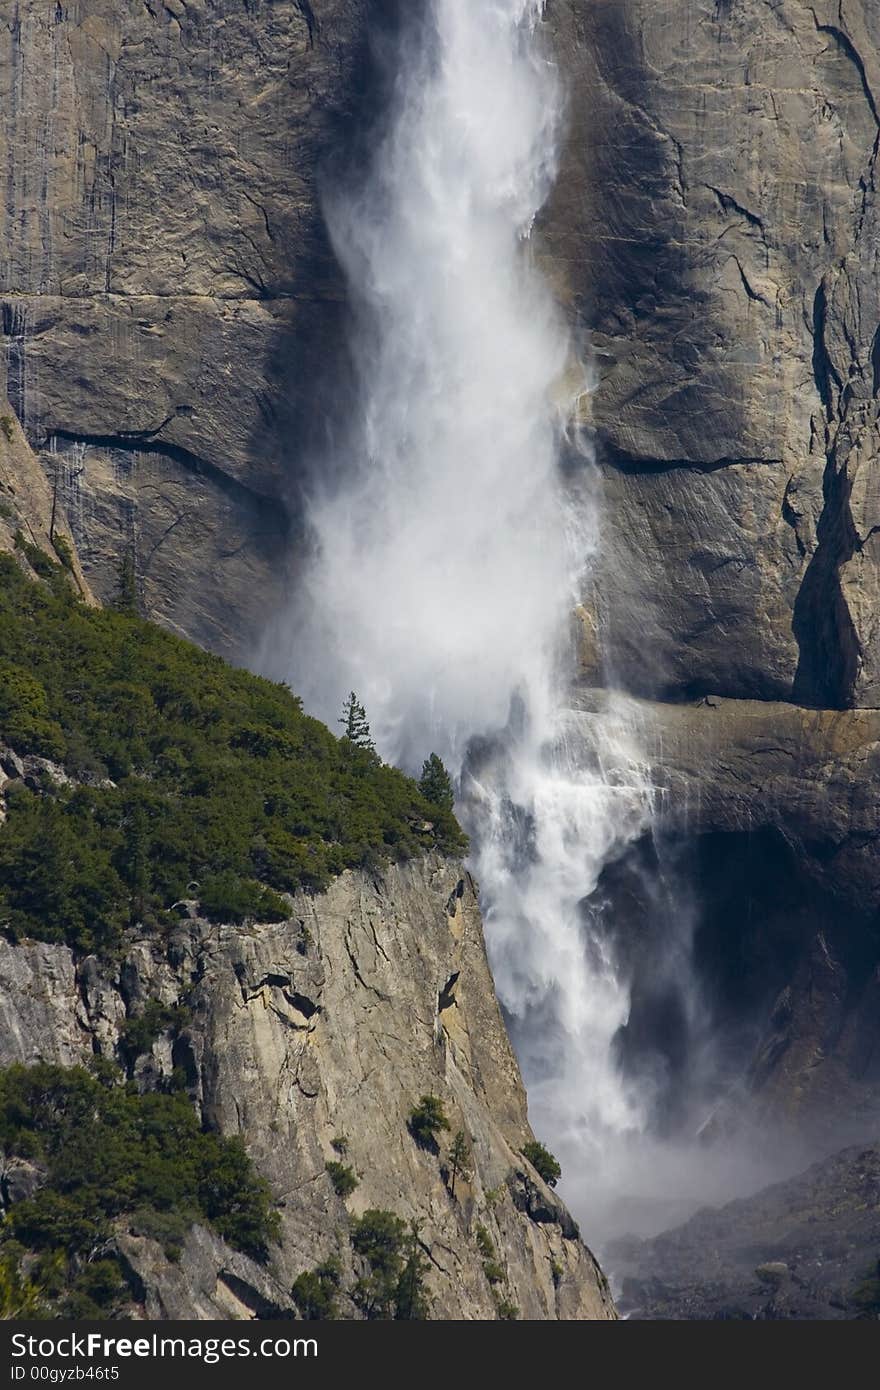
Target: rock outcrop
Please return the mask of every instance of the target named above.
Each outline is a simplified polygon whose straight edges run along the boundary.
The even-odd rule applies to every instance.
[[[521,1154],[529,1132],[525,1094],[495,998],[473,885],[459,865],[435,857],[372,876],[347,872],[319,897],[297,896],[288,922],[244,928],[218,927],[186,915],[166,939],[133,937],[118,964],[75,958],[64,945],[0,942],[0,1065],[41,1060],[71,1065],[97,1054],[118,1059],[120,1027],[150,999],[186,1006],[190,1021],[178,1031],[163,1034],[129,1067],[139,1083],[150,1086],[178,1069],[203,1117],[225,1134],[240,1134],[280,1203],[283,1235],[263,1269],[201,1229],[191,1231],[179,1263],[169,1264],[156,1243],[121,1231],[119,1247],[137,1282],[146,1316],[195,1317],[261,1316],[291,1309],[294,1277],[337,1254],[353,1283],[347,1217],[380,1207],[418,1224],[435,1318],[495,1318],[499,1302],[515,1306],[522,1318],[610,1318],[615,1316],[603,1277],[564,1206]],[[424,1093],[441,1097],[452,1126],[435,1151],[416,1142],[408,1127],[409,1113]],[[459,1128],[472,1138],[473,1174],[457,1178],[453,1197],[444,1154]],[[324,1165],[339,1158],[336,1139],[359,1181],[347,1202],[337,1195]],[[479,1226],[494,1247],[490,1281]]]
[[[63,506],[35,456],[8,401],[0,393],[0,551],[14,554],[27,573],[34,574],[33,562],[40,563],[39,556],[54,564],[65,563],[81,597],[89,604],[95,601],[85,578]]]

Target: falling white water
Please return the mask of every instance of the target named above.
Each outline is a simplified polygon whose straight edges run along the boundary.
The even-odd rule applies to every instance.
[[[598,915],[583,906],[609,856],[643,829],[650,816],[650,788],[624,702],[593,718],[565,713],[570,616],[598,541],[590,462],[582,445],[580,467],[561,475],[558,456],[577,392],[586,388],[565,326],[533,262],[529,231],[552,183],[562,107],[556,72],[541,43],[542,0],[431,0],[403,43],[392,117],[363,183],[340,191],[327,207],[328,223],[357,307],[356,355],[361,393],[338,408],[351,419],[345,445],[312,492],[309,515],[315,546],[294,616],[290,677],[310,708],[333,724],[349,688],[364,702],[382,755],[415,771],[434,749],[461,775],[461,811],[470,833],[500,997],[513,1019],[536,1127],[549,1145],[594,1163],[604,1138],[642,1125],[640,1099],[628,1093],[613,1062],[611,1044],[629,1009]]]

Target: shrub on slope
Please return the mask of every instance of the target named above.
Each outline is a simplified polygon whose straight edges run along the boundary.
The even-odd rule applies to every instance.
[[[12,556],[0,555],[0,735],[20,753],[35,753],[59,762],[77,783],[63,787],[46,778],[41,790],[13,784],[7,795],[8,818],[0,831],[0,922],[14,935],[66,942],[81,950],[112,950],[126,926],[136,921],[161,922],[163,911],[184,896],[200,897],[205,910],[217,920],[276,919],[286,911],[277,891],[324,888],[342,870],[416,855],[432,848],[460,854],[466,842],[450,810],[425,801],[414,781],[310,717],[287,687],[238,669],[128,612],[88,609],[76,599],[60,566],[40,584],[27,579]]]

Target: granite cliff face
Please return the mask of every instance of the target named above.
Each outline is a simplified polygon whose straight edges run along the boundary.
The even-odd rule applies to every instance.
[[[671,1118],[694,1082],[687,1033],[680,1034],[688,991],[695,981],[711,1027],[716,1064],[727,1079],[702,1117],[707,1139],[744,1120],[778,1142],[796,1137],[801,1152],[824,1151],[874,1135],[880,1122],[880,871],[878,867],[880,756],[880,712],[872,710],[819,710],[778,703],[709,698],[682,704],[632,701],[629,716],[654,770],[657,809],[653,831],[607,868],[600,888],[614,905],[623,963],[632,980],[633,1007],[623,1054],[637,1068],[645,1046],[663,1055],[671,1083],[662,1098]],[[674,942],[683,916],[689,922],[692,980],[676,978]],[[605,704],[605,693],[582,690],[571,715],[571,736]]]
[[[332,352],[342,290],[318,210],[315,167],[359,99],[365,5],[357,0],[261,4],[258,0],[178,0],[129,6],[110,1],[50,5],[4,1],[0,6],[0,148],[9,177],[0,209],[0,309],[8,395],[49,475],[57,478],[89,579],[105,600],[115,592],[119,554],[133,550],[145,608],[163,623],[229,656],[245,654],[284,579],[291,538],[284,508],[291,444],[316,388],[315,363]]]
[[[570,84],[570,138],[542,231],[554,280],[577,322],[591,331],[598,382],[588,412],[595,425],[606,496],[606,545],[595,598],[609,662],[616,677],[640,693],[678,696],[708,693],[836,706],[877,704],[877,674],[878,232],[875,182],[878,130],[880,16],[874,4],[833,0],[678,0],[659,6],[648,0],[556,1],[548,13]]]
[[[291,1312],[291,1282],[332,1255],[340,1256],[349,1288],[354,1280],[346,1217],[377,1207],[418,1222],[435,1318],[493,1319],[498,1301],[512,1303],[524,1319],[615,1317],[605,1281],[564,1206],[520,1153],[529,1132],[525,1094],[494,995],[473,885],[458,865],[436,857],[373,877],[347,872],[323,896],[295,898],[290,920],[276,925],[220,928],[186,915],[165,941],[133,935],[121,961],[111,966],[91,957],[77,960],[63,945],[0,942],[0,1065],[45,1061],[74,1066],[96,1054],[119,1061],[119,1028],[149,1000],[186,1005],[190,1022],[176,1033],[162,1033],[130,1068],[137,1081],[152,1086],[179,1067],[202,1116],[225,1135],[240,1134],[280,1203],[283,1237],[263,1269],[204,1229],[193,1227],[179,1262],[170,1265],[155,1242],[120,1230],[119,1247],[142,1288],[141,1305],[146,1317],[252,1317]],[[473,1175],[450,1186],[443,1154],[418,1146],[408,1128],[409,1111],[425,1093],[441,1096],[453,1126],[473,1136]],[[340,1157],[331,1142],[343,1136],[360,1183],[345,1203],[336,1193],[324,1164]],[[491,1284],[476,1231],[483,1226],[494,1248]],[[359,1316],[347,1301],[339,1315]]]

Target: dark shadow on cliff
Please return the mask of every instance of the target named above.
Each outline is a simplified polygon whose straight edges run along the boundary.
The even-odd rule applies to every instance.
[[[623,1074],[654,1093],[654,1130],[665,1137],[695,1133],[709,1115],[735,1098],[740,1121],[759,1113],[802,1137],[806,1153],[828,1151],[834,1143],[853,1142],[870,1132],[870,1116],[880,1114],[880,926],[875,917],[838,898],[821,883],[821,862],[834,846],[795,846],[774,828],[694,837],[647,835],[604,871],[595,897],[603,900],[620,967],[631,981],[631,1015],[615,1041]]]

